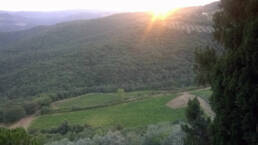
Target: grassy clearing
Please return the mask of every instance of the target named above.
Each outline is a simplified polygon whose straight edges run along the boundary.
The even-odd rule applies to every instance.
[[[101,127],[106,128],[118,125],[122,125],[122,126],[127,128],[144,126],[149,124],[153,124],[164,121],[168,121],[183,120],[184,118],[184,113],[185,109],[172,109],[168,108],[165,104],[172,99],[178,95],[174,94],[171,94],[162,97],[152,98],[147,99],[135,102],[127,103],[108,107],[89,110],[81,111],[66,113],[52,114],[40,116],[37,120],[34,120],[30,128],[33,129],[43,129],[55,127],[57,126],[66,120],[73,124],[87,124],[93,127]]]
[[[52,105],[52,109],[55,110],[67,110],[75,108],[83,108],[101,105],[110,104],[114,103],[115,102],[119,102],[125,100],[134,99],[138,99],[151,96],[158,94],[160,94],[160,92],[156,91],[138,91],[136,92],[132,92],[120,94],[116,93],[95,93],[84,95],[77,97],[69,99],[62,101],[57,102]]]
[[[206,101],[209,102],[209,99],[212,94],[212,90],[210,89],[204,89],[202,90],[194,90],[190,92],[192,94],[196,96],[198,96],[202,98]]]

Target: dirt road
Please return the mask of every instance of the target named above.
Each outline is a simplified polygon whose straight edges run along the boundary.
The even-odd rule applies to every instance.
[[[183,94],[173,99],[166,104],[169,107],[175,109],[179,108],[183,108],[187,106],[188,101],[195,98],[196,97],[197,97],[197,98],[200,103],[201,108],[202,108],[207,115],[213,118],[215,115],[215,114],[212,110],[210,106],[206,101],[199,97],[198,96],[195,96],[187,92],[183,92]]]
[[[22,127],[26,129],[28,129],[28,128],[32,121],[36,119],[36,115],[30,115],[32,116],[28,116],[24,118],[23,118],[17,122],[9,126],[8,128],[12,129],[15,128]]]

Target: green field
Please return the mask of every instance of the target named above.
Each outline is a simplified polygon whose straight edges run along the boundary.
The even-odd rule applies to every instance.
[[[90,110],[79,111],[66,113],[50,114],[41,116],[37,119],[32,122],[30,129],[43,129],[56,127],[62,123],[66,120],[72,124],[79,124],[83,125],[85,124],[89,125],[93,127],[99,127],[108,128],[113,126],[120,125],[127,128],[134,127],[139,127],[166,121],[170,121],[183,120],[184,118],[184,113],[185,109],[172,109],[168,108],[165,104],[172,99],[178,95],[174,93],[175,94],[171,94],[163,96],[158,96],[153,98],[149,98],[135,102],[125,103],[120,104],[103,108],[99,108]],[[70,101],[63,103],[65,104],[60,104],[60,107],[69,107],[69,104],[74,105],[70,102],[77,103],[79,102],[83,104],[88,105],[87,104],[84,97],[80,97],[79,98],[75,98]],[[99,102],[103,96],[99,97],[101,98],[95,97],[91,97],[92,102],[100,103]],[[81,102],[80,98],[83,100]]]
[[[200,90],[196,90],[189,92],[192,94],[198,96],[202,98],[206,101],[209,102],[209,99],[212,94],[212,93],[211,89],[204,89]]]
[[[110,104],[120,102],[131,100],[136,100],[143,99],[149,97],[155,97],[155,95],[159,95],[162,93],[159,91],[134,91],[136,92],[120,93],[122,94],[116,93],[93,93],[84,95],[77,97],[76,97],[62,101],[57,102],[53,104],[51,109],[54,110],[61,110],[59,111],[67,110],[71,110],[75,108],[83,108]]]

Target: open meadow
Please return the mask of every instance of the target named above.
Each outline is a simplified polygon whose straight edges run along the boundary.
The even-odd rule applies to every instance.
[[[87,125],[96,128],[100,127],[104,128],[108,128],[114,126],[121,126],[125,128],[146,126],[146,125],[169,121],[184,120],[184,108],[172,109],[166,106],[166,103],[177,96],[177,93],[161,93],[148,91],[146,92],[140,92],[124,93],[122,98],[127,100],[131,98],[137,98],[137,95],[139,100],[135,99],[130,102],[121,102],[120,104],[112,105],[105,107],[98,107],[91,109],[87,109],[79,111],[74,111],[59,113],[53,113],[40,116],[31,124],[30,129],[43,129],[56,127],[66,121],[72,124]],[[116,100],[120,100],[121,98],[119,95],[106,94],[101,94],[95,95],[92,94],[88,95],[82,96],[64,101],[55,103],[55,108],[73,108],[75,104],[81,106],[94,105],[101,105],[104,103],[109,103]]]

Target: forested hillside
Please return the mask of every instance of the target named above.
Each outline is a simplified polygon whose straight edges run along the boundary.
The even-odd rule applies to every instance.
[[[114,12],[97,11],[85,10],[66,10],[68,11],[63,11],[43,12],[33,12],[35,11],[27,12],[19,11],[15,12],[9,11],[0,11],[0,32],[7,32],[25,30],[38,26],[45,25],[51,25],[63,22],[66,22],[76,20],[84,20],[88,19],[99,18],[113,14]]]
[[[127,91],[141,89],[160,89],[184,87],[193,85],[193,81],[194,75],[192,71],[193,61],[193,52],[195,48],[210,45],[217,45],[212,39],[211,33],[212,29],[209,19],[207,15],[201,15],[207,10],[203,7],[193,7],[181,11],[179,10],[173,14],[166,21],[159,20],[153,21],[153,15],[146,13],[135,13],[119,14],[99,19],[91,20],[85,20],[63,23],[51,26],[38,27],[25,31],[5,33],[0,33],[0,95],[1,99],[7,99],[31,98],[37,96],[48,96],[56,98],[61,98],[69,96],[75,96],[89,92],[108,92],[123,88]],[[215,9],[207,11],[211,13]],[[195,20],[190,18],[195,16]],[[175,23],[179,25],[172,25]]]

